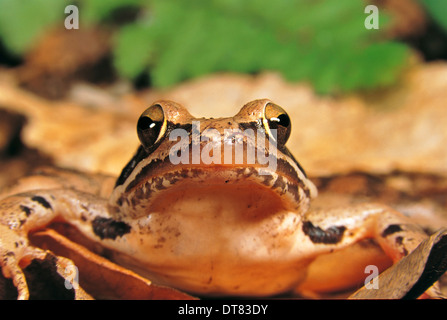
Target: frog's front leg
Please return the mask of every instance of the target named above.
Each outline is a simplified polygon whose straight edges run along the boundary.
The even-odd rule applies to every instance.
[[[327,210],[309,211],[303,218],[302,231],[314,248],[317,257],[309,267],[306,280],[299,285],[297,291],[301,293],[310,293],[346,290],[363,283],[368,275],[365,271],[365,265],[376,265],[380,269],[398,261],[413,251],[427,236],[424,231],[409,218],[387,206],[378,204],[364,204],[346,208],[339,208]]]
[[[73,190],[62,190],[45,190],[19,194],[2,199],[0,203],[0,266],[5,277],[11,278],[18,291],[18,299],[27,299],[29,295],[25,277],[21,269],[34,259],[43,259],[48,252],[29,245],[28,232],[44,227],[55,220],[64,220],[80,228],[91,228],[92,221],[98,217],[107,217],[106,202],[91,195]],[[72,263],[67,259],[58,256],[58,263],[67,266]]]

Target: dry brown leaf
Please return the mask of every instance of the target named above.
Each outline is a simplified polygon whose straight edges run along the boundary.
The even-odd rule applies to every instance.
[[[80,80],[103,81],[113,79],[113,76],[107,63],[107,58],[110,47],[110,37],[108,32],[97,28],[91,28],[85,27],[74,32],[63,28],[56,28],[53,30],[48,30],[34,46],[25,55],[23,64],[18,69],[18,79],[21,85],[29,90],[52,99],[61,99],[68,91],[72,83]]]
[[[379,288],[375,289],[369,289],[363,287],[350,296],[350,299],[414,299],[420,296],[441,276],[447,271],[447,228],[439,231],[423,242],[409,255],[385,271],[380,274],[378,278]]]
[[[90,251],[84,247],[70,240],[52,229],[46,229],[32,234],[32,242],[40,247],[47,248],[56,254],[69,258],[75,263],[79,271],[79,281],[80,285],[87,292],[95,298],[104,299],[154,299],[158,300],[167,299],[172,300],[195,299],[186,294],[173,289],[152,284],[151,281],[140,276],[129,270],[117,265],[102,257]]]

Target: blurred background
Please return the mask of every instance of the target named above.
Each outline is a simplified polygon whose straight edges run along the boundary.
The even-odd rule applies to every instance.
[[[421,0],[335,1],[283,0],[274,1],[250,0],[246,1],[222,0],[163,1],[159,0],[81,0],[70,2],[54,0],[34,0],[26,1],[0,0],[1,64],[8,67],[26,66],[28,71],[20,77],[22,84],[40,94],[55,98],[64,96],[71,81],[80,79],[99,84],[109,84],[121,78],[129,80],[136,88],[153,87],[170,87],[189,79],[221,71],[254,74],[268,70],[277,71],[288,81],[308,81],[317,93],[328,94],[381,87],[393,84],[407,65],[412,48],[425,60],[445,59],[447,54],[446,32],[447,24],[445,16],[447,6],[443,1]],[[365,10],[369,4],[376,5],[377,12]]]
[[[248,1],[224,0],[109,0],[81,0],[69,2],[57,0],[0,0],[0,97],[3,176],[15,176],[7,161],[26,149],[26,160],[19,165],[20,170],[48,161],[57,165],[116,174],[136,148],[135,120],[148,104],[159,98],[169,98],[185,104],[195,116],[232,116],[244,103],[257,98],[271,98],[290,113],[294,125],[290,148],[313,175],[327,175],[355,170],[386,172],[394,169],[446,173],[445,135],[445,113],[447,65],[447,2],[434,0],[387,0],[365,1],[337,0],[312,1],[308,0]]]

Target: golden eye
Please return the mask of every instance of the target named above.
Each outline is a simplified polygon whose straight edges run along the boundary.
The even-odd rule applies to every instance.
[[[291,130],[291,121],[288,115],[285,110],[278,106],[272,103],[268,103],[265,107],[264,112],[264,126],[268,132],[270,136],[275,137],[273,130],[276,130],[276,140],[278,144],[283,145],[285,144],[290,136]]]
[[[137,126],[137,131],[139,139],[144,148],[147,150],[151,149],[151,147],[155,145],[163,135],[166,130],[166,120],[164,115],[163,108],[157,104],[150,107],[143,112],[138,121]]]

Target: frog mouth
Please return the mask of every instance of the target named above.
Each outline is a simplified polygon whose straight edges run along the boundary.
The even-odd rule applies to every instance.
[[[286,174],[275,171],[266,171],[265,167],[255,166],[243,166],[239,167],[231,166],[182,166],[163,172],[157,172],[156,176],[148,178],[132,188],[126,190],[127,196],[123,199],[134,213],[141,211],[146,212],[172,210],[173,206],[182,211],[187,209],[199,211],[206,211],[210,208],[225,210],[249,211],[253,213],[286,211],[302,212],[307,210],[313,190],[311,185],[307,185],[306,181],[294,179]],[[198,204],[203,210],[199,210]]]

